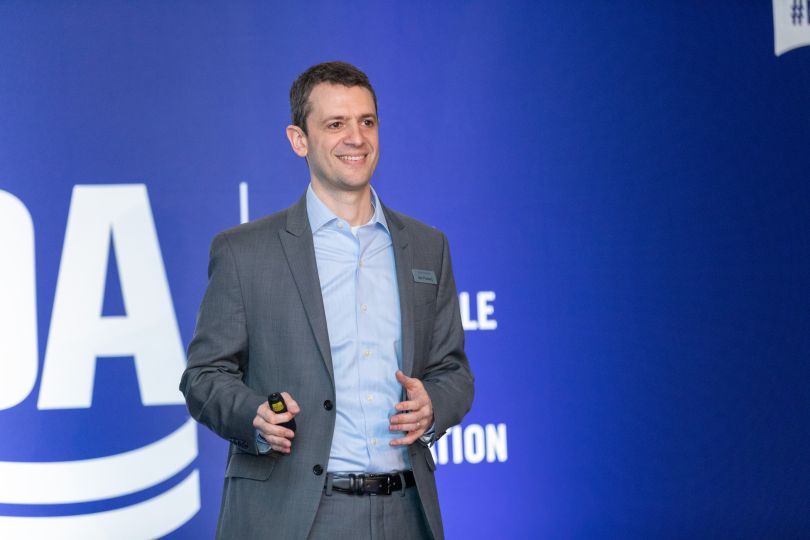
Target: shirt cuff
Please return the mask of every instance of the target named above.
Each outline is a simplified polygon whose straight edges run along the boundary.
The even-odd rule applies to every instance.
[[[434,442],[435,436],[435,421],[419,439],[419,442],[425,446],[428,446]]]
[[[264,438],[258,430],[256,430],[256,434],[255,441],[256,439],[256,444],[259,454],[266,454],[270,453],[271,449],[270,445]]]

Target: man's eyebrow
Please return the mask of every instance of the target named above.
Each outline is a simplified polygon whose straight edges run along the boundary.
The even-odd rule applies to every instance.
[[[345,121],[351,117],[342,115],[336,115],[327,117],[322,121],[325,123],[336,121],[336,120]],[[374,113],[369,112],[364,114],[358,115],[358,118],[363,119],[372,118],[376,120],[378,116]]]

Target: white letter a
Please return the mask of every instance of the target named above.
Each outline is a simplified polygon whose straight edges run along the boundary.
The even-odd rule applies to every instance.
[[[182,404],[183,400],[177,386],[186,361],[183,351],[146,189],[143,184],[74,186],[57,285],[38,403],[39,409],[86,408],[91,406],[97,356],[134,356],[142,403],[146,405]],[[111,241],[114,246],[126,316],[102,316],[106,274]]]

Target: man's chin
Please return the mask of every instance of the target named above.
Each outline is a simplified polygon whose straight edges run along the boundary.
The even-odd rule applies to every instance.
[[[343,189],[351,191],[361,191],[367,189],[370,183],[372,176],[370,175],[362,175],[358,174],[356,175],[347,175],[340,177],[338,177],[337,182]]]
[[[318,183],[323,187],[331,191],[349,192],[358,193],[369,189],[371,178],[338,178],[331,181],[326,181],[318,180]]]

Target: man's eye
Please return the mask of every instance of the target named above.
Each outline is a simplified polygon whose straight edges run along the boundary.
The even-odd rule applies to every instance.
[[[336,129],[341,127],[342,126],[342,122],[337,121],[335,122],[329,123],[327,127],[331,129]]]
[[[367,119],[363,121],[364,126],[369,127],[373,127],[375,124],[374,120],[370,119]]]

